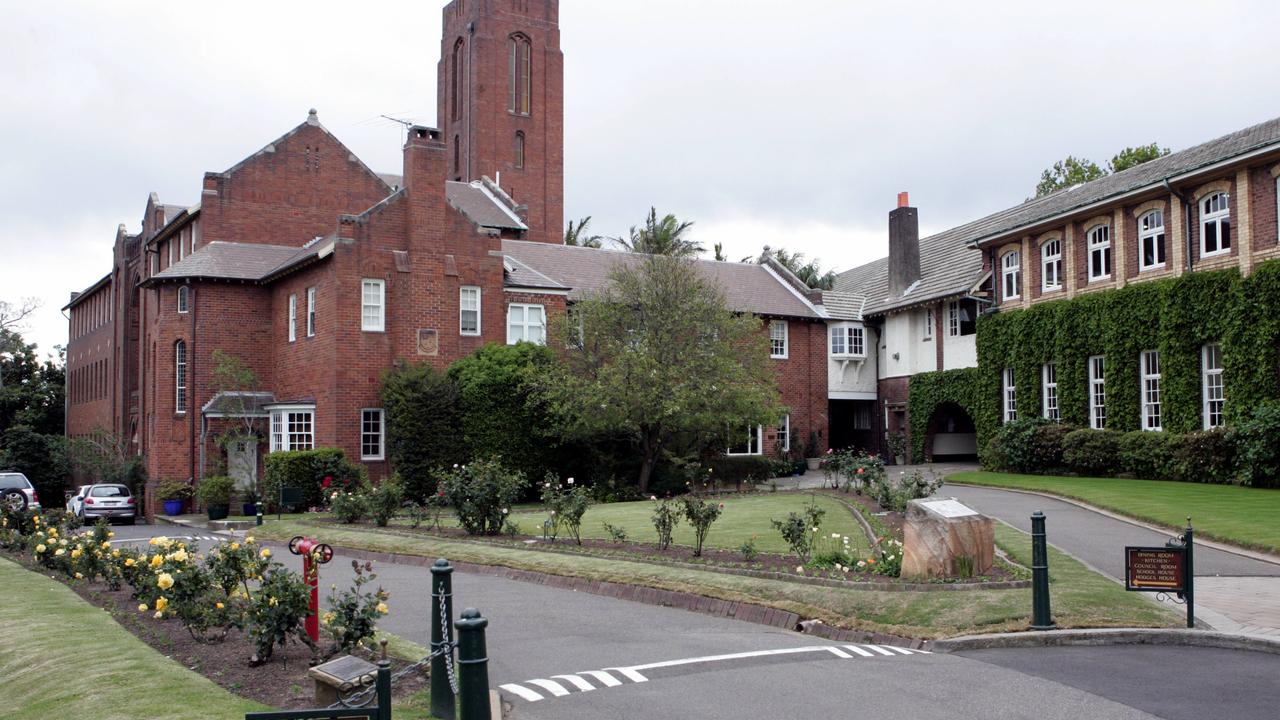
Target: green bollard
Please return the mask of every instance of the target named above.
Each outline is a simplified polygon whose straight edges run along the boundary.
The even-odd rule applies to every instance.
[[[1184,570],[1185,576],[1184,580],[1185,588],[1183,592],[1187,608],[1186,624],[1188,628],[1195,628],[1194,601],[1194,560],[1193,556],[1194,540],[1194,533],[1191,523],[1191,518],[1188,516],[1183,541],[1185,555]]]
[[[432,598],[430,642],[430,649],[433,653],[444,645],[450,630],[452,622],[452,600],[451,577],[453,569],[447,560],[442,558],[437,560],[431,568],[432,582]],[[431,660],[430,697],[431,714],[438,718],[454,718],[456,700],[448,679],[448,658],[441,654]],[[450,648],[448,652],[451,657],[454,652]]]
[[[1031,630],[1050,630],[1056,627],[1051,618],[1045,516],[1040,510],[1031,515],[1032,527],[1033,616]]]
[[[391,678],[390,661],[385,658],[385,641],[383,641],[383,657],[377,662],[376,693],[379,720],[392,720]]]
[[[466,608],[455,625],[458,631],[458,663],[460,699],[460,720],[491,720],[485,632],[488,620],[482,617],[477,609]]]

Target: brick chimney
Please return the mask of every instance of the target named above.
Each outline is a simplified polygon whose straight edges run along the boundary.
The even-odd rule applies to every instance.
[[[409,129],[404,149],[403,172],[403,182],[409,205],[409,233],[412,247],[428,247],[438,244],[440,234],[445,226],[445,185],[448,168],[446,145],[438,129],[422,126],[414,126]]]
[[[888,289],[891,297],[897,297],[921,278],[917,209],[910,206],[907,192],[899,192],[897,206],[889,215],[889,242]]]

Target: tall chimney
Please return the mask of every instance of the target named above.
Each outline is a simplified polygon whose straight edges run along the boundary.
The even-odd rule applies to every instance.
[[[921,277],[919,250],[918,220],[916,208],[909,206],[908,192],[899,192],[897,207],[889,213],[889,237],[888,288],[891,297],[898,297]]]

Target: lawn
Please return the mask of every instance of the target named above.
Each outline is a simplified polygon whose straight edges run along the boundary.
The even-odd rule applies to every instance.
[[[0,559],[0,677],[6,717],[12,720],[44,720],[48,718],[95,718],[99,720],[241,718],[247,712],[269,709],[233,695],[152,649],[120,626],[108,614],[86,602],[61,583],[22,568],[8,560]]]
[[[701,594],[708,597],[766,605],[818,619],[835,626],[927,638],[1027,629],[1031,604],[1030,589],[905,592],[844,589],[757,578],[643,562],[572,555],[382,530],[366,525],[336,527],[313,516],[268,522],[256,535],[281,541],[300,534],[318,535],[334,546],[407,554],[506,567]],[[1067,556],[1050,548],[1055,619],[1063,627],[1174,627],[1179,617],[1136,593],[1126,593],[1121,585],[1090,571]],[[997,526],[997,542],[1024,563],[1029,564],[1030,537],[1007,526]]]
[[[1127,516],[1172,528],[1182,528],[1190,515],[1197,535],[1268,552],[1280,552],[1280,490],[1251,488],[1227,485],[1107,478],[1064,477],[983,472],[963,472],[947,476],[950,482],[1040,491],[1083,501]]]

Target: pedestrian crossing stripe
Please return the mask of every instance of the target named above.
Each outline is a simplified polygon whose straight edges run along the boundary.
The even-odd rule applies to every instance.
[[[179,535],[177,536],[165,536],[168,540],[189,541],[223,542],[232,539],[228,537],[221,537],[209,535]],[[138,538],[131,538],[115,539],[108,541],[112,544],[118,544],[148,542],[153,538],[149,537],[140,537]]]
[[[632,666],[607,668],[553,676],[499,685],[500,689],[528,702],[537,702],[552,697],[562,697],[603,688],[617,687],[629,682],[635,684],[648,682],[649,678],[644,675],[643,671],[687,665],[772,656],[824,652],[841,659],[872,659],[916,655],[929,655],[930,651],[872,644],[852,644],[836,646],[812,646],[743,652],[656,662]]]

